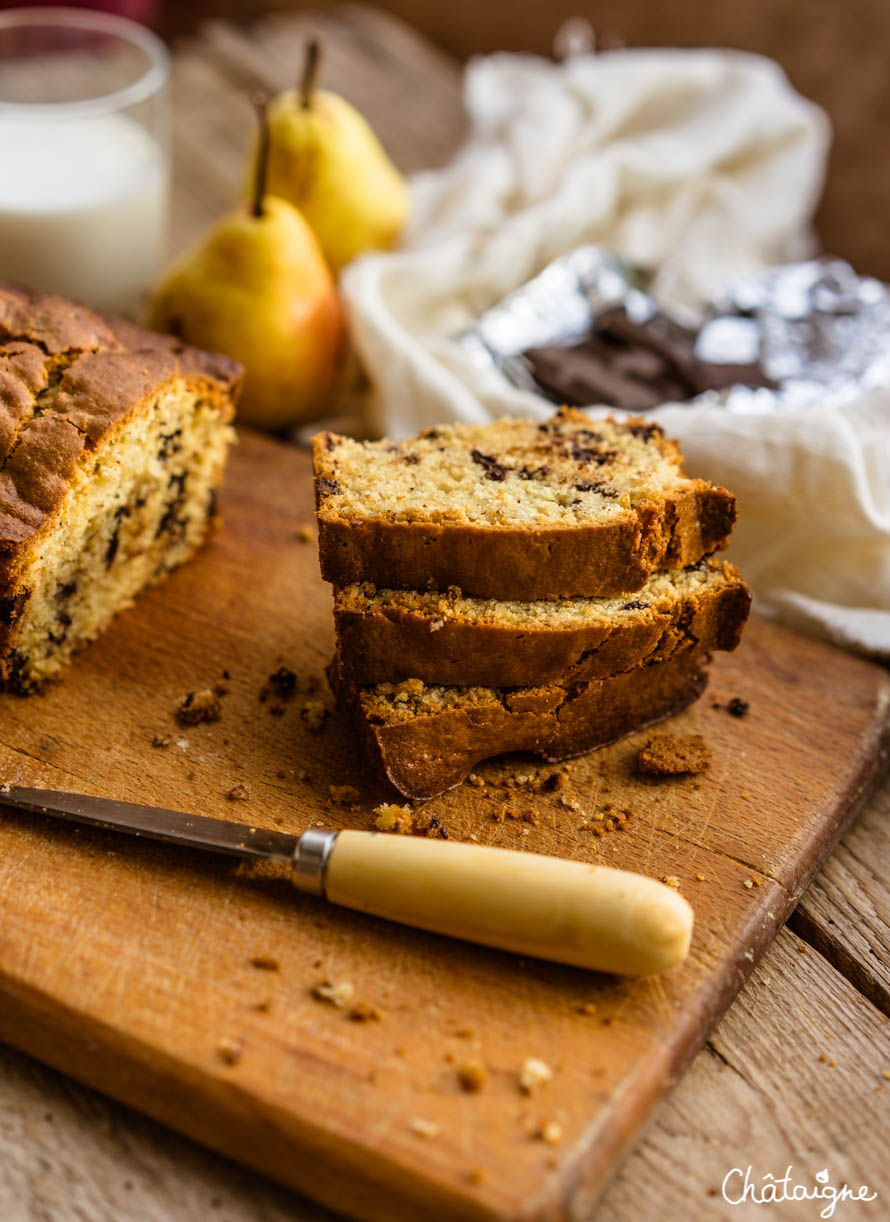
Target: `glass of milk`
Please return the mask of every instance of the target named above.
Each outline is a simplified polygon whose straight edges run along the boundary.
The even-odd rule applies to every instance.
[[[157,277],[164,252],[169,175],[168,53],[157,36],[135,23],[108,14],[68,8],[25,8],[0,12],[0,280],[76,299],[107,313],[137,316],[150,286]]]

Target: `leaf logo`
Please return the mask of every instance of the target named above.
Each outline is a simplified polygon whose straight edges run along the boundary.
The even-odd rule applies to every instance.
[[[828,1182],[830,1177],[828,1169],[827,1168],[816,1173],[815,1178],[820,1184],[824,1184]]]

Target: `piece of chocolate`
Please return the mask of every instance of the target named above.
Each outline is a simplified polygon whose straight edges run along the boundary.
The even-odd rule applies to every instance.
[[[532,348],[522,354],[536,383],[553,402],[577,406],[601,403],[632,412],[646,412],[666,402],[687,400],[708,389],[719,389],[736,384],[776,388],[757,363],[725,364],[702,361],[695,354],[697,333],[660,313],[642,323],[631,318],[623,307],[603,312],[596,320],[596,331],[578,343],[563,347],[553,346]]]

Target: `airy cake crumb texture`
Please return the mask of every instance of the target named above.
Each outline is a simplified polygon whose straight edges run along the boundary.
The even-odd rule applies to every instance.
[[[528,601],[484,599],[465,597],[456,587],[447,592],[380,589],[368,583],[358,583],[336,590],[335,597],[336,610],[368,615],[393,608],[426,618],[433,633],[449,622],[533,630],[569,630],[575,628],[618,628],[655,610],[668,612],[679,600],[690,599],[707,587],[740,580],[735,570],[724,563],[709,559],[687,569],[655,572],[640,591],[611,598],[574,598]]]
[[[445,522],[528,529],[610,522],[629,510],[662,498],[667,490],[684,482],[679,450],[664,438],[659,426],[642,421],[593,420],[581,412],[565,409],[543,424],[505,417],[490,425],[449,425],[425,430],[416,438],[400,442],[361,442],[333,434],[322,434],[317,484],[323,515],[356,520],[369,519],[409,522]]]

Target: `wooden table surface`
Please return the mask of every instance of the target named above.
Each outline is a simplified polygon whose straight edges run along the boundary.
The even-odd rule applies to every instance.
[[[885,880],[890,870],[890,782],[884,780],[691,1068],[622,1167],[588,1222],[659,1222],[663,1219],[805,1219],[819,1216],[814,1203],[728,1206],[719,1188],[730,1168],[751,1166],[755,1179],[793,1166],[795,1181],[808,1181],[825,1167],[833,1183],[867,1184],[878,1199],[838,1207],[838,1218],[887,1218],[890,1185],[885,1134],[864,1123],[877,1090],[890,1094],[890,896]],[[463,130],[457,64],[390,19],[372,11],[348,9],[313,17],[268,18],[244,32],[222,25],[207,28],[198,40],[177,49],[175,72],[176,140],[174,243],[179,249],[237,195],[252,118],[245,92],[258,82],[273,90],[290,83],[306,32],[321,33],[327,48],[326,82],[349,96],[370,118],[398,163],[408,171],[443,163],[454,149]],[[0,1050],[0,1216],[6,1222],[206,1222],[323,1222],[326,1212],[16,1053]]]

